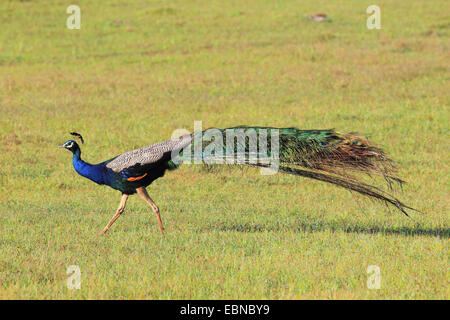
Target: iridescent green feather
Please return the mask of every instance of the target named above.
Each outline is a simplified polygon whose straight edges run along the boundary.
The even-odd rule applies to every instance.
[[[225,129],[211,129],[194,133],[191,145],[179,154],[182,155],[188,153],[195,159],[195,147],[197,143],[201,143],[201,160],[206,162],[212,155],[206,153],[207,146],[214,142],[201,139],[209,130],[215,130],[221,133],[223,140],[221,149],[215,150],[214,159],[221,158],[225,160],[235,159],[241,156],[244,161],[235,161],[234,163],[239,165],[243,164],[262,167],[267,167],[267,156],[272,158],[271,149],[272,151],[271,139],[272,135],[278,134],[279,148],[279,171],[327,182],[394,205],[406,215],[405,208],[412,209],[388,193],[377,187],[362,182],[355,174],[361,173],[382,176],[391,189],[394,182],[403,183],[403,181],[395,176],[395,168],[392,161],[384,154],[383,150],[373,145],[366,139],[354,134],[344,134],[331,130],[300,130],[296,128],[283,128],[239,126]],[[267,142],[267,151],[265,156],[251,151],[249,138],[241,139],[234,138],[234,149],[226,149],[227,129],[231,133],[242,132],[246,133],[255,132],[258,140],[262,135]],[[168,167],[173,168],[178,166],[171,160]]]

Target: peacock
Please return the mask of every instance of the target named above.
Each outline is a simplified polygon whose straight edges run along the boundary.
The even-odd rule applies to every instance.
[[[164,233],[164,229],[159,209],[146,190],[151,183],[164,175],[167,170],[174,170],[187,161],[209,165],[213,163],[221,163],[229,165],[245,165],[304,177],[329,183],[383,202],[396,208],[408,217],[407,209],[414,210],[380,187],[365,183],[358,175],[381,176],[391,190],[396,183],[400,185],[405,182],[396,176],[396,168],[393,162],[382,149],[374,145],[365,138],[353,133],[347,134],[339,133],[333,129],[323,130],[302,130],[295,128],[287,128],[238,126],[230,128],[220,129],[212,128],[182,135],[177,138],[153,144],[127,152],[97,164],[91,164],[81,160],[81,150],[79,145],[73,138],[58,146],[73,152],[73,166],[76,172],[98,184],[108,186],[121,192],[122,196],[117,210],[112,218],[100,234],[106,233],[112,225],[124,211],[128,197],[136,193],[152,208],[156,216],[160,232]],[[80,133],[72,132],[70,134],[77,138],[84,144],[84,140]]]

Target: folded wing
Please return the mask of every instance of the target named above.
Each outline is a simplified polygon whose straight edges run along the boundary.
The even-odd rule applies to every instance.
[[[106,167],[114,172],[119,173],[126,179],[129,181],[135,181],[139,178],[143,178],[145,174],[165,162],[169,161],[171,158],[172,152],[180,150],[190,144],[192,140],[192,135],[184,135],[179,138],[156,143],[145,147],[130,151],[116,157],[106,164]]]

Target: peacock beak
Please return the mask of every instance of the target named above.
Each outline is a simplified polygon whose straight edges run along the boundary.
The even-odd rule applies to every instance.
[[[64,145],[59,145],[58,148],[64,148]]]

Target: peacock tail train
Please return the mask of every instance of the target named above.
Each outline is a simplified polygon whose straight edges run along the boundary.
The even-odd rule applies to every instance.
[[[271,167],[271,161],[277,160],[278,166],[278,171],[330,183],[392,205],[408,216],[406,209],[415,210],[382,189],[364,182],[357,176],[361,173],[370,176],[380,176],[386,181],[388,188],[392,189],[395,183],[400,185],[405,182],[396,177],[396,169],[392,160],[386,156],[382,149],[374,145],[364,138],[355,134],[345,134],[330,130],[300,130],[296,128],[255,127],[245,126],[239,126],[234,128],[218,129],[212,128],[207,130],[195,132],[184,137],[189,140],[179,152],[177,158],[169,161],[169,168],[175,168],[181,163],[179,159],[190,160],[196,163],[219,163],[245,165],[260,167]]]

